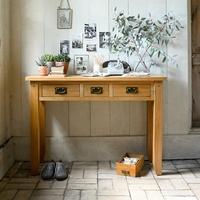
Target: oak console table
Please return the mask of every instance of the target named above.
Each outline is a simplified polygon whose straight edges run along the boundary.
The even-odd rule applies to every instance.
[[[29,76],[25,79],[30,82],[30,101],[31,123],[31,171],[32,175],[37,175],[40,161],[43,161],[45,152],[45,102],[48,101],[147,101],[147,125],[148,129],[147,140],[147,151],[149,160],[150,160],[157,175],[162,175],[162,145],[163,123],[163,83],[166,77],[160,76],[125,77],[91,77],[69,76],[65,77],[39,76]]]

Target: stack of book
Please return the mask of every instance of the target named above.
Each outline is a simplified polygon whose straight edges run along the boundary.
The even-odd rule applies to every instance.
[[[66,74],[64,72],[64,66],[59,66],[61,67],[51,67],[50,74],[48,75],[53,76],[66,76]]]

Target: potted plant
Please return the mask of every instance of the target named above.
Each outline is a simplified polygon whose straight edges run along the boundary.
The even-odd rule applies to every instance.
[[[50,54],[44,54],[42,57],[44,61],[45,63],[46,61],[46,65],[49,67],[51,67],[55,66],[55,60],[54,62],[55,58],[54,55]]]
[[[54,57],[55,62],[55,66],[58,67],[64,67],[64,74],[66,74],[68,70],[69,63],[71,59],[70,58],[67,54],[59,54]]]
[[[43,57],[42,57],[37,60],[39,61],[36,61],[36,63],[39,67],[39,74],[42,76],[48,76],[49,72],[48,66],[46,64],[46,62],[45,62]]]
[[[145,71],[149,72],[151,67],[155,65],[160,66],[161,63],[169,62],[170,61],[175,65],[175,56],[169,56],[166,50],[168,45],[172,39],[176,38],[176,34],[182,29],[184,28],[181,24],[176,18],[176,17],[169,14],[165,15],[160,19],[155,20],[151,18],[151,14],[149,17],[135,16],[125,16],[124,13],[119,13],[114,19],[115,23],[115,27],[113,28],[111,37],[107,40],[107,44],[111,52],[120,54],[121,53],[125,53],[129,56],[135,56],[139,62],[137,64],[134,68],[134,71],[137,71],[139,67],[142,67]],[[115,7],[115,11],[117,10]]]

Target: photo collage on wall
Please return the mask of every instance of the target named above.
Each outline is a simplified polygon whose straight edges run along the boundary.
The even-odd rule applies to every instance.
[[[86,23],[85,25],[84,23],[83,33],[78,35],[73,36],[71,43],[71,48],[75,50],[79,50],[83,49],[84,51],[88,52],[88,55],[82,54],[84,55],[74,55],[74,63],[75,73],[78,74],[83,74],[88,72],[89,60],[89,55],[90,53],[94,53],[98,51],[98,48],[102,49],[107,48],[107,41],[109,40],[110,36],[110,32],[101,32],[97,33],[97,27],[96,23]],[[70,52],[70,42],[69,40],[65,40],[60,42],[60,53],[63,54],[69,54]],[[85,51],[84,49],[85,46]]]

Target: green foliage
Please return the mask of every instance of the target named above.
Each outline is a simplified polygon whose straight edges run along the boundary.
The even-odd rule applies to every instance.
[[[139,62],[135,69],[136,70],[141,63],[148,71],[151,65],[148,67],[145,62],[145,58],[148,57],[152,60],[156,58],[164,63],[165,62],[171,60],[173,61],[174,58],[167,55],[166,48],[169,44],[171,40],[175,38],[176,34],[182,29],[184,28],[178,20],[173,16],[169,14],[165,15],[161,19],[157,20],[152,19],[151,15],[147,18],[139,15],[137,16],[125,16],[124,13],[120,13],[114,18],[115,24],[111,37],[107,43],[111,52],[116,53],[126,53],[128,56],[135,55],[139,58]]]
[[[43,57],[43,56],[39,58],[38,57],[38,61],[35,61],[38,66],[47,66],[45,61]]]
[[[55,56],[54,57],[55,62],[70,62],[71,58],[66,54],[59,54]]]
[[[54,56],[55,55],[49,54],[44,54],[42,57],[45,62],[54,62],[54,58],[55,60]]]

